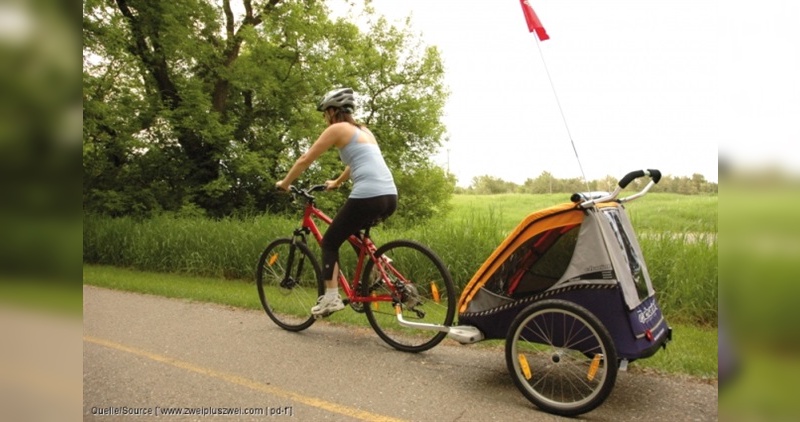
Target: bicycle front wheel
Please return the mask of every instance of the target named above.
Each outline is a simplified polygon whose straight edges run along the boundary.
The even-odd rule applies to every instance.
[[[618,368],[616,349],[607,330],[593,314],[581,306],[562,300],[544,300],[526,308],[514,319],[506,340],[506,358],[508,369],[516,386],[533,403],[547,412],[564,416],[575,416],[589,411],[600,405],[609,395],[615,382]]]
[[[315,257],[305,244],[289,238],[282,238],[274,241],[266,247],[259,260],[257,271],[257,284],[259,296],[263,307],[269,317],[279,326],[290,331],[301,331],[313,324],[314,320],[311,309],[316,303],[318,297],[324,293],[324,284],[322,280],[320,267]]]
[[[392,296],[394,301],[373,301],[365,304],[364,309],[371,326],[382,339],[396,349],[408,352],[420,352],[430,349],[442,341],[447,333],[438,331],[404,327],[400,325],[395,313],[394,304],[400,304],[403,317],[407,321],[450,326],[453,322],[457,300],[452,279],[444,264],[429,248],[416,242],[404,240],[397,240],[385,244],[376,251],[375,255],[385,275],[391,283],[391,288],[376,267],[376,261],[367,261],[361,283],[361,296]]]

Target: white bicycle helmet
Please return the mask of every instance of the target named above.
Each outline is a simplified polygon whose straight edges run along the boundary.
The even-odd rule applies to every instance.
[[[341,108],[345,113],[352,113],[355,108],[355,104],[354,91],[350,88],[340,88],[331,91],[326,94],[317,106],[317,111],[323,111],[331,107]]]

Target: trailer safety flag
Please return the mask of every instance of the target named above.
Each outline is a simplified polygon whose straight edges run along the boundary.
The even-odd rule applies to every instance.
[[[540,41],[544,41],[549,39],[549,37],[540,21],[538,17],[531,6],[528,0],[520,0],[520,1],[529,31],[530,32],[535,32]]]

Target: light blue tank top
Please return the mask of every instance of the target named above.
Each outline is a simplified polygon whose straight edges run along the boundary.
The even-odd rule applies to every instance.
[[[382,156],[380,149],[377,144],[363,143],[358,143],[357,140],[361,132],[357,127],[354,135],[343,148],[339,150],[340,157],[343,162],[350,166],[353,183],[353,187],[350,198],[368,198],[385,195],[397,195],[397,190],[391,173]]]

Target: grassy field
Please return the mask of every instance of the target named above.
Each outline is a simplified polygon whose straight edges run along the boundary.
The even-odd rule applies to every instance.
[[[107,266],[84,265],[84,283],[88,285],[194,301],[215,303],[247,309],[262,310],[254,282],[225,280],[216,278],[185,276],[171,274],[144,272]],[[716,378],[717,370],[716,339],[717,334],[715,329],[682,324],[673,325],[674,340],[667,349],[660,351],[650,358],[639,360],[631,364],[630,371],[641,371],[653,370],[665,373],[683,374],[710,379]],[[348,310],[336,313],[325,320],[330,323],[365,326],[369,325],[364,315]],[[498,353],[502,353],[503,341],[488,341],[477,343],[474,347],[498,348]],[[264,315],[265,320],[272,324],[265,313]]]
[[[717,233],[717,219],[718,196],[683,195],[663,193],[649,194],[626,205],[627,211],[637,231],[660,233],[666,232],[679,233]],[[475,195],[455,195],[452,200],[453,210],[448,218],[457,220],[461,219],[468,220],[478,215],[489,216],[506,229],[513,229],[526,215],[538,210],[569,201],[569,195],[561,193],[559,194],[533,195],[521,194]]]
[[[254,280],[256,262],[264,247],[275,238],[289,236],[298,224],[299,214],[295,217],[262,216],[244,220],[183,219],[162,217],[141,221],[125,218],[84,217],[83,259],[85,264],[107,265],[153,272],[182,274],[233,280]],[[670,321],[717,325],[717,285],[716,196],[685,196],[669,194],[651,194],[628,205],[653,282],[659,294],[659,303]],[[459,292],[512,229],[529,213],[565,201],[568,195],[514,195],[479,196],[459,195],[453,198],[453,211],[446,217],[420,225],[405,227],[399,224],[381,226],[373,230],[373,238],[379,245],[393,239],[413,239],[425,244],[437,253],[448,268]]]
[[[244,220],[181,219],[162,217],[141,221],[125,218],[113,219],[91,216],[84,217],[84,283],[103,287],[233,306],[248,309],[261,309],[254,282],[256,262],[264,247],[275,238],[289,236],[298,223],[299,213],[295,218],[265,216]],[[716,379],[717,369],[717,196],[686,196],[667,194],[651,194],[627,205],[658,294],[659,304],[673,328],[675,341],[665,350],[650,358],[634,362],[631,370],[654,370]],[[453,210],[444,218],[421,225],[403,228],[401,224],[386,225],[373,229],[373,238],[379,244],[398,238],[414,239],[427,245],[436,252],[448,267],[459,293],[484,261],[513,228],[529,213],[564,202],[569,198],[566,194],[540,195],[510,195],[490,196],[457,195],[453,199]],[[337,324],[369,325],[363,315],[348,310],[333,315],[328,321]],[[502,342],[484,341],[475,347],[502,347]]]
[[[670,319],[688,323],[716,325],[718,295],[717,196],[691,196],[657,193],[646,196],[625,205],[637,233],[653,283],[659,294],[659,304]],[[463,287],[500,242],[530,213],[568,201],[568,194],[536,195],[514,194],[495,195],[456,195],[453,199],[453,210],[445,221],[390,234],[394,236],[418,239],[433,247],[448,265],[457,285]]]

